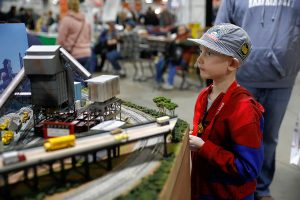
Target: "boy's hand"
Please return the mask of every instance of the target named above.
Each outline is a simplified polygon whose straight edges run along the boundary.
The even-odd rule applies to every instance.
[[[189,136],[189,147],[191,151],[197,151],[204,145],[204,141],[200,138],[196,136],[190,135]]]

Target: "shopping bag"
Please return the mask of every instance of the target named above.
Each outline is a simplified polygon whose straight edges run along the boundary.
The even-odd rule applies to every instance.
[[[295,127],[293,131],[292,143],[291,144],[291,149],[290,164],[292,164],[296,165],[300,167],[300,114],[299,112],[297,119],[296,124],[295,122]]]

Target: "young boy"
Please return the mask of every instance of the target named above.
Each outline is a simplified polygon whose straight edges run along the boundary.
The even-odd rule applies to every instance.
[[[256,186],[256,177],[259,175],[263,159],[262,133],[263,119],[262,114],[263,108],[260,104],[256,102],[248,91],[236,83],[236,73],[241,64],[245,61],[251,50],[251,42],[246,32],[240,27],[230,24],[222,24],[211,27],[200,39],[190,39],[200,45],[200,55],[197,60],[197,66],[200,70],[200,74],[203,79],[213,79],[213,84],[203,90],[199,95],[195,106],[193,124],[193,129],[190,133],[189,139],[192,161],[191,188],[192,199],[223,199],[238,200],[242,199],[247,200],[254,199],[254,193]]]

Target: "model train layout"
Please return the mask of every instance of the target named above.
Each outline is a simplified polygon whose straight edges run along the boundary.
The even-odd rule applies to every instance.
[[[29,48],[24,59],[24,68],[15,78],[0,98],[0,106],[2,115],[0,119],[1,142],[0,169],[0,174],[2,178],[1,188],[9,188],[11,183],[10,176],[19,171],[23,171],[25,177],[27,177],[28,169],[32,168],[36,171],[42,166],[51,164],[49,169],[51,173],[53,163],[60,162],[64,171],[64,159],[72,158],[72,166],[76,166],[77,155],[82,155],[87,159],[88,155],[92,155],[96,152],[104,152],[108,170],[112,168],[112,157],[120,156],[120,146],[132,143],[144,144],[140,141],[155,139],[156,143],[147,145],[162,144],[164,155],[167,155],[166,136],[175,126],[177,118],[166,116],[155,119],[139,119],[133,111],[121,107],[121,100],[115,97],[120,93],[119,77],[112,75],[103,75],[86,80],[87,86],[82,99],[75,99],[72,71],[77,70],[86,78],[90,77],[89,73],[61,47],[56,45],[47,47],[35,46]],[[31,105],[27,105],[13,112],[6,112],[6,107],[17,92],[14,92],[25,76],[31,81]],[[85,162],[85,177],[89,177],[88,162]],[[34,173],[34,181],[38,180],[38,173]],[[46,60],[50,57],[40,55],[51,55],[52,60]],[[56,65],[56,69],[50,69],[49,66]],[[5,196],[10,195],[8,191]],[[57,84],[60,80],[61,84]]]

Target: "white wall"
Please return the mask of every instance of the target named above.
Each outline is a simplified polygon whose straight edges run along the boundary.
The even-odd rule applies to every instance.
[[[178,8],[176,14],[177,12],[178,23],[185,23],[183,24],[190,23],[200,23],[202,27],[205,27],[205,20],[206,10],[205,5],[206,7],[206,1],[204,0],[176,0],[180,2],[180,7]]]

